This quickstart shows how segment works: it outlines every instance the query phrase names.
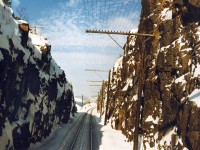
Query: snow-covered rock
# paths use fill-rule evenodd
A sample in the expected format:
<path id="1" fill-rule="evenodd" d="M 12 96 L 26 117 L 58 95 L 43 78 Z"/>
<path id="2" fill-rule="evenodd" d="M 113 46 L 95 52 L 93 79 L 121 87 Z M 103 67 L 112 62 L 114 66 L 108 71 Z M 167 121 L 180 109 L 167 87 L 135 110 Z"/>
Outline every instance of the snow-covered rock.
<path id="1" fill-rule="evenodd" d="M 62 123 L 67 123 L 70 116 L 71 109 L 74 102 L 72 87 L 66 79 L 64 71 L 56 64 L 51 55 L 51 46 L 46 37 L 40 36 L 29 32 L 29 24 L 25 21 L 14 19 L 12 10 L 0 1 L 0 76 L 0 149 L 27 149 L 31 143 L 39 142 L 48 136 L 55 125 Z"/>

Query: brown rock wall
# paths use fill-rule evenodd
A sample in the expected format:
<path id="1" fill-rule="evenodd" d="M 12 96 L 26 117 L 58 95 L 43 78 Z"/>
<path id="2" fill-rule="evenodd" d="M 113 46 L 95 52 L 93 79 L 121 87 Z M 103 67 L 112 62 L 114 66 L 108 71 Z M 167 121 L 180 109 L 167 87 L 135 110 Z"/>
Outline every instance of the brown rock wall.
<path id="1" fill-rule="evenodd" d="M 120 67 L 113 70 L 111 87 L 112 91 L 110 94 L 110 106 L 114 106 L 109 116 L 112 122 L 113 127 L 121 130 L 127 137 L 129 141 L 133 140 L 135 124 L 139 88 L 142 89 L 143 93 L 142 99 L 141 104 L 141 109 L 140 134 L 143 138 L 143 149 L 153 148 L 162 149 L 181 149 L 185 148 L 198 150 L 200 134 L 199 107 L 195 106 L 195 102 L 189 101 L 188 97 L 195 89 L 199 89 L 200 85 L 200 76 L 196 74 L 200 64 L 199 41 L 200 37 L 199 14 L 199 5 L 197 0 L 179 0 L 175 1 L 169 0 L 142 0 L 142 7 L 141 18 L 138 30 L 139 33 L 155 34 L 153 38 L 137 36 L 136 38 L 132 36 L 128 37 L 127 43 L 125 45 L 125 50 Z M 120 76 L 114 75 L 117 71 Z"/>

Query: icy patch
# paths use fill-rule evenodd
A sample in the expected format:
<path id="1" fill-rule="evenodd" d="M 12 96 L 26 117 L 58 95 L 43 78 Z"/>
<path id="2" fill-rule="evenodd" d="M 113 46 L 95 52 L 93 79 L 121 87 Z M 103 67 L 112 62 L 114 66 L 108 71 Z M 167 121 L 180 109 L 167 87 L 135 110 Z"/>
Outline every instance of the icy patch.
<path id="1" fill-rule="evenodd" d="M 197 107 L 200 107 L 200 89 L 196 89 L 188 96 L 189 100 L 195 102 L 197 105 Z"/>
<path id="2" fill-rule="evenodd" d="M 163 21 L 169 20 L 172 19 L 172 10 L 169 10 L 169 8 L 165 8 L 161 13 L 161 17 Z"/>

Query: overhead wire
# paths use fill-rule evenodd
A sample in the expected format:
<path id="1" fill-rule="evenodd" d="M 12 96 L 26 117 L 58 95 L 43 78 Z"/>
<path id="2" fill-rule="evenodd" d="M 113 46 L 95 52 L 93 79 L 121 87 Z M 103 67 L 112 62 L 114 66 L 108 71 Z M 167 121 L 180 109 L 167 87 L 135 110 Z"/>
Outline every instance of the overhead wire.
<path id="1" fill-rule="evenodd" d="M 140 11 L 141 7 L 142 6 L 138 5 L 140 0 L 133 0 L 128 3 L 128 4 L 123 1 L 125 0 L 117 0 L 119 1 L 113 0 L 83 0 L 83 4 L 85 9 L 84 11 L 86 20 L 87 21 L 86 26 L 88 28 L 110 30 L 117 30 L 130 31 L 131 27 L 129 21 L 134 22 L 135 17 L 138 21 L 140 16 L 135 16 L 138 14 L 133 12 L 138 11 Z M 112 38 L 114 38 L 113 41 L 118 41 L 118 36 L 110 38 L 108 36 L 102 35 L 89 34 L 90 48 L 100 49 L 103 51 L 108 51 L 109 49 L 109 43 L 113 44 Z M 120 22 L 118 21 L 113 24 L 114 23 L 110 23 L 119 17 L 126 18 L 128 19 L 125 19 Z M 120 46 L 114 45 L 111 47 L 115 47 L 116 50 L 119 50 L 120 53 L 123 48 Z M 101 39 L 106 41 L 101 45 L 97 43 Z M 99 78 L 103 80 L 103 78 L 96 72 L 94 72 Z"/>
<path id="2" fill-rule="evenodd" d="M 137 12 L 142 12 L 141 11 L 141 3 L 139 3 L 139 1 L 142 2 L 140 0 L 136 0 L 138 1 L 134 0 L 135 2 L 136 3 L 134 8 L 133 9 L 132 15 L 129 16 L 130 20 L 133 20 L 134 22 L 135 23 L 134 19 L 135 20 L 136 20 L 140 21 L 139 20 L 140 15 L 137 15 Z M 140 23 L 138 22 L 136 22 L 136 24 Z M 140 14 L 141 13 L 139 13 L 139 14 Z M 132 28 L 133 28 L 133 27 L 132 26 Z"/>
<path id="3" fill-rule="evenodd" d="M 126 19 L 122 20 L 121 25 L 124 29 L 125 27 L 127 30 L 125 31 L 128 31 L 129 29 L 128 30 L 126 24 L 126 22 L 129 22 L 130 21 L 128 17 L 130 13 L 131 10 L 134 10 L 134 3 L 135 2 L 131 3 L 129 7 L 128 6 L 127 15 L 126 17 L 128 18 L 125 20 Z M 122 15 L 125 16 L 125 13 Z M 134 2 L 135 0 L 133 0 Z"/>
<path id="4" fill-rule="evenodd" d="M 115 16 L 115 20 L 120 19 L 124 10 L 123 7 L 124 9 L 124 4 L 121 0 L 120 3 L 121 1 L 121 5 L 118 11 L 116 11 Z M 120 28 L 120 26 L 119 22 L 117 22 L 113 25 L 112 29 L 113 27 L 113 30 L 120 30 L 119 26 Z"/>
<path id="5" fill-rule="evenodd" d="M 127 27 L 127 25 L 130 21 L 132 19 L 128 18 L 132 15 L 129 14 L 131 14 L 131 10 L 133 10 L 134 11 L 136 6 L 135 1 L 136 0 L 133 0 L 133 3 L 132 4 L 129 8 L 126 21 L 124 22 L 123 23 L 124 28 L 128 29 L 126 30 L 129 31 L 131 30 Z M 130 19 L 130 20 L 129 21 L 129 19 Z"/>
<path id="6" fill-rule="evenodd" d="M 137 18 L 134 16 L 138 13 L 134 13 L 136 9 L 136 11 L 141 7 L 137 5 L 139 4 L 138 0 L 134 0 L 129 2 L 130 3 L 125 3 L 124 1 L 120 0 L 116 1 L 108 0 L 87 0 L 88 5 L 87 9 L 89 14 L 88 19 L 90 19 L 90 26 L 97 29 L 117 30 L 130 31 L 135 25 L 132 26 L 129 21 L 133 19 L 131 18 Z M 94 42 L 97 42 L 102 38 L 106 39 L 106 35 L 104 38 L 102 35 L 96 35 L 94 36 L 90 34 L 91 38 L 91 44 L 95 45 L 93 44 L 99 45 Z M 111 24 L 110 27 L 108 23 L 112 19 L 118 18 L 116 17 L 121 17 L 126 18 L 128 19 L 125 19 L 120 22 L 116 22 L 115 24 Z M 107 41 L 101 46 L 104 47 L 108 46 L 108 42 Z M 119 36 L 113 36 L 117 42 Z M 109 42 L 114 42 L 110 39 L 109 37 Z M 120 36 L 119 40 L 121 38 Z"/>

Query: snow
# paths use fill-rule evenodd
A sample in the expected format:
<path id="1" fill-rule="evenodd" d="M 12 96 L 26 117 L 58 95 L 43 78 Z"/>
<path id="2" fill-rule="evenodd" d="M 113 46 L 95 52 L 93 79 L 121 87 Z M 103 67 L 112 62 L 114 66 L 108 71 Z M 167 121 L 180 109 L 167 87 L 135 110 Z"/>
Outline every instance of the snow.
<path id="1" fill-rule="evenodd" d="M 2 137 L 6 137 L 10 140 L 11 146 L 13 143 L 13 139 L 12 141 L 13 137 L 12 133 L 13 129 L 17 126 L 13 124 L 11 124 L 8 120 L 5 124 L 6 128 L 4 129 L 3 130 L 3 134 L 4 136 Z M 3 144 L 3 141 L 2 143 L 0 142 L 2 145 L 0 145 L 0 150 L 1 148 L 1 146 L 5 146 L 4 143 L 5 145 L 5 140 Z"/>
<path id="2" fill-rule="evenodd" d="M 43 99 L 43 108 L 42 113 L 45 115 L 48 111 L 48 109 Z"/>
<path id="3" fill-rule="evenodd" d="M 99 121 L 99 125 L 103 127 L 99 130 L 102 132 L 102 137 L 101 141 L 100 150 L 112 150 L 110 149 L 117 150 L 123 150 L 133 149 L 133 143 L 127 142 L 125 141 L 127 140 L 125 136 L 123 135 L 121 131 L 112 129 L 111 127 L 111 123 L 110 122 L 106 125 L 104 127 L 104 116 L 105 118 L 104 114 L 100 119 L 100 114 L 96 112 L 98 111 L 93 111 L 96 113 L 94 114 L 96 117 L 98 123 Z"/>
<path id="4" fill-rule="evenodd" d="M 75 106 L 76 106 L 78 111 L 81 110 L 82 107 L 80 105 L 76 104 Z"/>
<path id="5" fill-rule="evenodd" d="M 154 124 L 158 124 L 159 118 L 157 116 L 155 120 L 152 116 L 148 116 L 146 120 L 144 121 L 147 122 L 151 122 L 151 120 Z"/>
<path id="6" fill-rule="evenodd" d="M 102 134 L 102 138 L 97 140 L 101 140 L 98 142 L 101 143 L 100 148 L 100 150 L 109 150 L 113 149 L 116 150 L 120 150 L 125 149 L 123 150 L 133 149 L 133 143 L 131 142 L 126 142 L 127 139 L 126 138 L 122 133 L 122 132 L 118 130 L 118 131 L 111 128 L 111 124 L 109 122 L 108 124 L 104 126 L 104 116 L 100 117 L 102 118 L 98 117 L 100 116 L 99 112 L 98 114 L 96 108 L 93 112 L 93 114 L 95 117 L 98 124 L 97 123 L 97 127 Z M 51 150 L 59 149 L 65 139 L 66 134 L 73 126 L 73 122 L 75 122 L 83 112 L 85 112 L 89 109 L 95 107 L 96 107 L 96 103 L 85 104 L 79 112 L 78 115 L 77 113 L 73 119 L 72 117 L 68 124 L 64 124 L 59 127 L 53 129 L 53 131 L 50 136 L 46 139 L 45 140 L 43 139 L 42 143 L 32 144 L 31 145 L 29 149 L 30 150 L 46 149 Z"/>
<path id="7" fill-rule="evenodd" d="M 78 110 L 81 108 L 82 104 L 82 99 L 78 98 L 75 98 L 76 105 Z"/>
<path id="8" fill-rule="evenodd" d="M 199 35 L 198 38 L 199 41 L 200 39 L 200 26 L 198 26 L 196 35 Z"/>
<path id="9" fill-rule="evenodd" d="M 172 135 L 175 134 L 177 129 L 176 128 L 175 126 L 174 128 L 170 130 L 167 134 L 163 136 L 161 140 L 159 141 L 160 145 L 171 145 L 171 143 Z"/>
<path id="10" fill-rule="evenodd" d="M 162 52 L 169 48 L 171 46 L 169 45 L 161 47 L 160 51 Z"/>
<path id="11" fill-rule="evenodd" d="M 161 13 L 161 17 L 163 21 L 169 20 L 172 19 L 172 10 L 169 10 L 169 8 L 165 8 Z"/>
<path id="12" fill-rule="evenodd" d="M 132 101 L 134 101 L 138 100 L 138 94 L 135 94 L 132 98 L 131 102 Z"/>
<path id="13" fill-rule="evenodd" d="M 31 38 L 33 45 L 38 46 L 43 46 L 50 45 L 50 44 L 46 37 L 44 36 L 34 34 L 30 33 L 29 34 L 30 39 Z"/>
<path id="14" fill-rule="evenodd" d="M 18 24 L 27 24 L 29 23 L 24 20 L 17 20 Z"/>
<path id="15" fill-rule="evenodd" d="M 57 64 L 53 58 L 51 60 L 50 73 L 51 74 L 55 74 L 57 77 L 63 73 L 64 71 L 61 69 L 60 68 Z"/>
<path id="16" fill-rule="evenodd" d="M 67 131 L 70 130 L 70 127 L 73 127 L 71 121 L 72 121 L 71 119 L 70 123 L 66 124 L 62 124 L 61 126 L 54 127 L 54 128 L 51 133 L 50 136 L 45 139 L 43 139 L 41 143 L 31 144 L 30 148 L 28 149 L 31 150 L 42 150 L 46 149 L 51 150 L 57 150 L 59 149 L 61 145 L 64 140 Z M 73 121 L 76 121 L 78 119 L 79 115 L 77 115 L 74 119 L 73 117 Z"/>
<path id="17" fill-rule="evenodd" d="M 194 77 L 198 77 L 200 74 L 200 65 L 199 63 L 195 69 L 194 73 Z"/>
<path id="18" fill-rule="evenodd" d="M 133 79 L 129 78 L 127 81 L 127 83 L 122 90 L 123 91 L 127 91 L 127 90 L 129 86 L 133 86 Z"/>
<path id="19" fill-rule="evenodd" d="M 12 36 L 18 33 L 19 31 L 18 27 L 18 23 L 13 19 L 11 19 L 12 13 L 11 9 L 10 8 L 6 6 L 6 7 L 5 11 L 0 11 L 0 18 L 4 18 L 2 19 L 0 19 L 1 28 L 0 28 L 2 32 L 3 33 L 7 35 L 5 36 L 12 38 Z M 2 5 L 0 5 L 0 9 L 2 10 L 4 9 Z"/>
<path id="20" fill-rule="evenodd" d="M 129 84 L 126 84 L 122 90 L 123 91 L 127 91 L 127 90 L 129 86 Z"/>
<path id="21" fill-rule="evenodd" d="M 196 103 L 197 107 L 200 107 L 200 89 L 195 89 L 188 97 L 190 101 L 192 101 Z"/>
<path id="22" fill-rule="evenodd" d="M 62 88 L 58 82 L 57 83 L 57 99 L 58 99 L 62 96 L 63 92 L 61 91 L 64 91 L 63 86 Z"/>
<path id="23" fill-rule="evenodd" d="M 10 48 L 9 43 L 6 36 L 4 35 L 0 35 L 0 42 L 1 48 L 8 50 L 9 50 L 9 46 Z"/>
<path id="24" fill-rule="evenodd" d="M 184 77 L 186 76 L 184 75 L 181 76 L 175 80 L 175 83 L 179 83 L 186 84 L 186 81 Z"/>
<path id="25" fill-rule="evenodd" d="M 122 63 L 123 57 L 121 57 L 117 59 L 114 66 L 115 70 L 115 71 L 119 68 L 117 67 L 122 67 Z"/>
<path id="26" fill-rule="evenodd" d="M 133 29 L 129 32 L 133 33 L 137 33 L 138 32 L 138 28 L 134 28 L 136 29 Z"/>

